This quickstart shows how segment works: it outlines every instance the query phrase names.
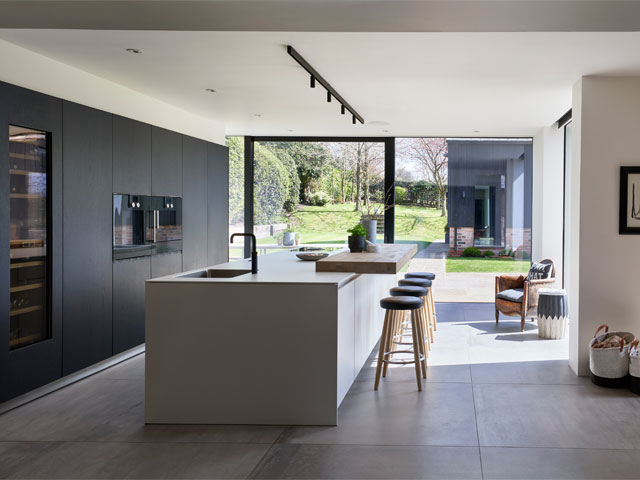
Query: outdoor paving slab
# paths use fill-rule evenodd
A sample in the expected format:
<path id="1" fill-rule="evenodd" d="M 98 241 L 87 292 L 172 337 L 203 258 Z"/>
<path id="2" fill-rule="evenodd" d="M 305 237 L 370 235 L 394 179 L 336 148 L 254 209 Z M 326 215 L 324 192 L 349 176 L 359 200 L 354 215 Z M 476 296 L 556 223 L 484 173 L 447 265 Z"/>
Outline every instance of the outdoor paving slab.
<path id="1" fill-rule="evenodd" d="M 304 445 L 276 444 L 250 478 L 267 479 L 478 479 L 482 478 L 478 448 L 449 447 L 395 446 L 329 445 Z"/>

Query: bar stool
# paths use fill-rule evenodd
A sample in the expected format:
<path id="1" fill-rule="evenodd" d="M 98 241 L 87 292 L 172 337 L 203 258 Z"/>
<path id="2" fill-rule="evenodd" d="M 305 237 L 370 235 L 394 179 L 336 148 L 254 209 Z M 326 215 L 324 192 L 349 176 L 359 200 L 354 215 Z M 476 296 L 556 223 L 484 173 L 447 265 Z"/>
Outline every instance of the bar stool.
<path id="1" fill-rule="evenodd" d="M 401 286 L 390 288 L 390 296 L 413 296 L 421 298 L 424 298 L 428 296 L 428 292 L 426 288 L 419 286 L 414 286 Z M 421 309 L 420 315 L 422 323 L 423 331 L 425 334 L 425 353 L 428 359 L 432 341 L 431 335 L 432 333 L 428 326 L 428 321 L 426 308 Z M 404 330 L 410 328 L 410 326 L 407 318 L 405 317 L 403 322 L 400 327 L 404 327 L 395 332 L 395 335 L 400 337 L 400 341 L 394 343 L 394 344 L 405 345 L 410 343 L 402 342 L 404 335 Z M 383 371 L 383 377 L 385 376 Z"/>
<path id="2" fill-rule="evenodd" d="M 374 390 L 378 390 L 381 372 L 383 364 L 415 364 L 418 391 L 422 391 L 422 377 L 426 379 L 426 358 L 424 348 L 424 335 L 421 322 L 418 315 L 424 304 L 422 298 L 411 296 L 394 296 L 380 300 L 381 307 L 386 309 L 376 371 Z M 403 315 L 397 313 L 411 311 L 410 315 L 412 331 L 412 349 L 391 351 L 392 332 L 396 330 L 396 323 L 401 321 Z M 392 360 L 388 358 L 395 353 L 412 353 L 415 360 Z"/>
<path id="3" fill-rule="evenodd" d="M 433 273 L 429 272 L 410 272 L 405 274 L 405 278 L 421 278 L 429 280 L 433 282 L 437 276 Z M 433 293 L 429 296 L 429 300 L 431 303 L 431 308 L 433 317 L 434 325 L 434 330 L 438 331 L 437 330 L 437 316 L 435 306 Z M 434 292 L 430 288 L 431 293 Z"/>
<path id="4" fill-rule="evenodd" d="M 429 327 L 430 338 L 432 343 L 433 343 L 435 335 L 434 336 L 435 327 L 434 323 L 433 312 L 431 308 L 431 302 L 429 298 L 431 296 L 431 288 L 432 282 L 429 280 L 421 278 L 406 278 L 398 281 L 398 286 L 418 286 L 423 288 L 427 290 L 428 294 L 427 296 L 423 298 L 424 302 L 427 319 L 427 323 Z"/>

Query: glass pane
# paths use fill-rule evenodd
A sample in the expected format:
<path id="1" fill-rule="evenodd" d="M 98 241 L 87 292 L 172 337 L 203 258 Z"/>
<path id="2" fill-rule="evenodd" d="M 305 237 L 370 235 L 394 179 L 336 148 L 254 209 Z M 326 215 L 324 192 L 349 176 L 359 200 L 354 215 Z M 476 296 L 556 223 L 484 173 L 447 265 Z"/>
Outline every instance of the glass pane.
<path id="1" fill-rule="evenodd" d="M 9 346 L 11 350 L 38 342 L 50 338 L 50 322 L 47 304 L 47 177 L 48 155 L 47 136 L 46 132 L 15 126 L 9 126 L 10 210 L 10 335 Z"/>
<path id="2" fill-rule="evenodd" d="M 260 255 L 298 247 L 317 249 L 344 248 L 349 235 L 348 230 L 357 224 L 377 225 L 375 231 L 371 230 L 379 243 L 384 241 L 384 144 L 371 142 L 254 142 L 255 169 L 254 180 L 254 229 Z"/>
<path id="3" fill-rule="evenodd" d="M 494 302 L 495 275 L 505 273 L 525 273 L 529 270 L 531 254 L 532 150 L 532 140 L 527 138 L 440 138 L 399 138 L 396 143 L 396 215 L 395 222 L 396 242 L 410 241 L 418 244 L 420 251 L 411 262 L 409 269 L 434 272 L 439 279 L 434 286 L 434 297 L 440 302 Z"/>
<path id="4" fill-rule="evenodd" d="M 244 222 L 244 196 L 245 192 L 244 185 L 244 137 L 227 137 L 227 144 L 229 151 L 229 233 L 230 237 L 234 233 L 241 233 L 245 231 Z M 234 243 L 229 245 L 229 261 L 236 260 L 243 258 L 243 254 L 244 242 L 237 238 Z"/>

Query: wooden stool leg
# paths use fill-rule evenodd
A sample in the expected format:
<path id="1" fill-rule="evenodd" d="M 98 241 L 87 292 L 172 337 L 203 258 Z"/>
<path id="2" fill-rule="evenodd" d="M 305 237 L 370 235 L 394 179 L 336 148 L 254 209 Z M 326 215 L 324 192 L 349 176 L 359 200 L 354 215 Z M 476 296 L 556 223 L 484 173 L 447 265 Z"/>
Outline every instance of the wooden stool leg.
<path id="1" fill-rule="evenodd" d="M 377 366 L 376 369 L 376 374 L 374 386 L 374 390 L 378 390 L 379 383 L 382 366 L 383 362 L 384 354 L 386 350 L 386 344 L 387 332 L 389 328 L 390 312 L 389 310 L 386 310 L 385 315 L 383 326 L 383 331 L 381 336 L 379 353 Z"/>
<path id="2" fill-rule="evenodd" d="M 416 332 L 419 341 L 418 343 L 420 351 L 421 357 L 422 357 L 420 361 L 421 365 L 422 376 L 426 379 L 426 359 L 428 354 L 426 345 L 428 340 L 425 339 L 426 332 L 424 328 L 425 320 L 422 309 L 418 309 L 417 311 L 419 332 Z"/>
<path id="3" fill-rule="evenodd" d="M 415 363 L 416 377 L 418 387 L 418 391 L 421 392 L 422 390 L 421 367 L 420 354 L 420 350 L 418 338 L 418 333 L 420 329 L 418 320 L 417 315 L 417 310 L 412 310 L 411 313 L 412 335 L 414 359 Z"/>
<path id="4" fill-rule="evenodd" d="M 431 343 L 434 343 L 435 337 L 433 326 L 433 318 L 430 306 L 429 295 L 426 296 L 428 297 L 423 297 L 426 313 L 427 311 L 427 321 L 429 332 L 429 338 Z"/>
<path id="5" fill-rule="evenodd" d="M 397 333 L 399 321 L 398 322 L 401 312 L 395 311 L 390 311 L 390 328 L 388 329 L 387 340 L 387 345 L 389 346 L 386 351 L 391 352 L 395 351 L 396 347 L 396 343 L 394 341 L 394 337 Z M 383 366 L 382 377 L 385 379 L 388 367 L 388 362 L 383 362 Z M 393 353 L 389 353 L 387 360 L 391 360 L 393 357 Z"/>
<path id="6" fill-rule="evenodd" d="M 424 306 L 423 304 L 423 308 L 419 309 L 420 311 L 420 316 L 422 321 L 421 326 L 422 324 L 422 330 L 424 335 L 424 339 L 426 355 L 428 358 L 431 347 L 430 344 L 431 343 L 430 338 L 430 331 L 428 327 L 428 317 Z"/>
<path id="7" fill-rule="evenodd" d="M 432 313 L 433 321 L 434 331 L 437 331 L 437 318 L 434 299 L 433 294 L 433 287 L 429 287 L 429 293 L 431 309 Z"/>

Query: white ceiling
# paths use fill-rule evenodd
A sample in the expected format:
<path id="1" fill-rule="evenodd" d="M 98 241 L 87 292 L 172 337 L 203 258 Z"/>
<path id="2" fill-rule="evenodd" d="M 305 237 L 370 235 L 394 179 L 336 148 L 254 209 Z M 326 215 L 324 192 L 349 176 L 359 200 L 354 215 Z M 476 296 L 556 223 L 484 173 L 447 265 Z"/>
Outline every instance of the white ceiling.
<path id="1" fill-rule="evenodd" d="M 254 135 L 280 135 L 515 136 L 532 135 L 542 126 L 550 125 L 571 106 L 571 87 L 583 75 L 640 75 L 640 33 L 359 33 L 104 31 L 88 30 L 0 30 L 2 39 L 138 91 L 198 115 L 224 122 L 227 134 Z M 308 75 L 286 52 L 286 44 L 293 45 L 367 121 L 367 125 L 352 125 L 349 117 L 340 115 L 338 103 L 327 104 L 323 88 L 310 89 Z M 125 52 L 126 47 L 142 49 L 142 56 Z M 214 88 L 216 93 L 206 93 L 205 88 Z"/>

